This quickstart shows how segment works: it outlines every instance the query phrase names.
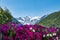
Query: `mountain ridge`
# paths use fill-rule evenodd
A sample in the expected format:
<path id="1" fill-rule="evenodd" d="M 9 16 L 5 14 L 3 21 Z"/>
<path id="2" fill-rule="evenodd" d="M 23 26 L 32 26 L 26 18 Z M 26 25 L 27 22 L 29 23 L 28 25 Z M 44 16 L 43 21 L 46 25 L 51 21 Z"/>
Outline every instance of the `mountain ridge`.
<path id="1" fill-rule="evenodd" d="M 51 26 L 56 26 L 54 27 L 58 26 L 59 28 L 60 24 L 60 11 L 56 12 L 54 12 L 48 15 L 44 18 L 42 18 L 38 24 L 48 27 Z"/>
<path id="2" fill-rule="evenodd" d="M 23 17 L 15 18 L 24 25 L 26 24 L 30 24 L 34 25 L 36 22 L 40 20 L 40 17 L 36 16 L 35 17 L 25 16 L 26 17 Z"/>

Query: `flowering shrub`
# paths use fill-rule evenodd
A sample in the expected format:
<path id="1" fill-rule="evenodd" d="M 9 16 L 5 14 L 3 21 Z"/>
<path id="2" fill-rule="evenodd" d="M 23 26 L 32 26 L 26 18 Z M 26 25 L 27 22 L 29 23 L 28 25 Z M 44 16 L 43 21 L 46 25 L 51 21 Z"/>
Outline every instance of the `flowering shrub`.
<path id="1" fill-rule="evenodd" d="M 23 25 L 17 26 L 16 23 L 14 23 L 8 22 L 4 24 L 0 24 L 0 33 L 2 33 L 2 40 L 59 40 L 60 38 L 60 28 L 56 27 L 57 28 L 53 27 L 47 28 L 37 24 L 35 25 Z"/>

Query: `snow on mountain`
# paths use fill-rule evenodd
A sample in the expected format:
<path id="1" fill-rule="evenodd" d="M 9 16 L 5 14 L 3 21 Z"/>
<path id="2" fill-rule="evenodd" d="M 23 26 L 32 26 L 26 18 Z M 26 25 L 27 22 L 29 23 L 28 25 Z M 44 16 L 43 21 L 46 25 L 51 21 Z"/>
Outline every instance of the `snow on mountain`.
<path id="1" fill-rule="evenodd" d="M 16 18 L 18 21 L 24 25 L 26 24 L 30 25 L 28 24 L 33 24 L 33 26 L 36 22 L 40 20 L 40 17 L 38 16 L 33 17 L 27 16 L 26 17 L 22 17 Z"/>
<path id="2" fill-rule="evenodd" d="M 36 17 L 32 17 L 31 20 L 38 19 L 36 20 L 40 20 L 40 17 L 38 16 L 34 16 Z"/>
<path id="3" fill-rule="evenodd" d="M 16 24 L 18 25 L 22 25 L 16 18 L 12 18 L 12 22 L 18 23 Z"/>

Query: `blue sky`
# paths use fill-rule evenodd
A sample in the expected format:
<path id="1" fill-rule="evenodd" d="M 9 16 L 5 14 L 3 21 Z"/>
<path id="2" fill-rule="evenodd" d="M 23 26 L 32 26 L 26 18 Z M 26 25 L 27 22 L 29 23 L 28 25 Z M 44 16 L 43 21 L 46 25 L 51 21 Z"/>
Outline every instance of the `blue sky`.
<path id="1" fill-rule="evenodd" d="M 16 17 L 20 17 L 29 16 L 33 17 L 34 16 L 38 16 L 43 17 L 41 16 L 46 15 L 56 11 L 59 11 L 60 9 L 60 0 L 0 0 L 0 6 L 3 8 L 7 7 L 10 11 L 13 16 Z"/>

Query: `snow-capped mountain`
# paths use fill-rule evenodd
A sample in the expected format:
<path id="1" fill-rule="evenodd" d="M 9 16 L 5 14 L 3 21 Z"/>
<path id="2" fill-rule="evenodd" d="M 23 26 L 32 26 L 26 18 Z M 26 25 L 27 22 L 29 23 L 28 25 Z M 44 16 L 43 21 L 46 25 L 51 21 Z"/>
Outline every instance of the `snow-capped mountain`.
<path id="1" fill-rule="evenodd" d="M 33 17 L 27 16 L 26 17 L 22 17 L 16 18 L 18 21 L 24 25 L 26 24 L 30 25 L 28 24 L 33 24 L 33 26 L 36 22 L 40 20 L 40 17 L 38 16 Z"/>
<path id="2" fill-rule="evenodd" d="M 16 24 L 18 25 L 22 25 L 16 18 L 12 18 L 12 22 L 18 23 Z"/>

